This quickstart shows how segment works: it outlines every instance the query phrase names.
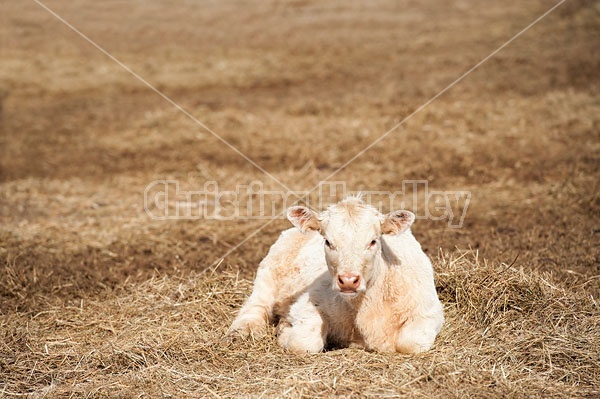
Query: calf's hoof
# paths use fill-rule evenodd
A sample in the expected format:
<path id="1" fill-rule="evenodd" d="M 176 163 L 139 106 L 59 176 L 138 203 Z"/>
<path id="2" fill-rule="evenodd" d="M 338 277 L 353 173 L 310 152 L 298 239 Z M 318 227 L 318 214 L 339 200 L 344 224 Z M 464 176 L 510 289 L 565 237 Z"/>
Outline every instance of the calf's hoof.
<path id="1" fill-rule="evenodd" d="M 267 324 L 262 320 L 240 320 L 234 322 L 227 332 L 226 337 L 231 339 L 240 338 L 247 338 L 258 339 L 263 337 L 267 334 L 268 328 Z"/>
<path id="2" fill-rule="evenodd" d="M 319 353 L 323 351 L 324 347 L 324 343 L 321 337 L 313 337 L 305 334 L 303 335 L 296 332 L 291 328 L 281 329 L 278 338 L 278 342 L 280 346 L 289 351 L 297 354 L 310 353 Z"/>

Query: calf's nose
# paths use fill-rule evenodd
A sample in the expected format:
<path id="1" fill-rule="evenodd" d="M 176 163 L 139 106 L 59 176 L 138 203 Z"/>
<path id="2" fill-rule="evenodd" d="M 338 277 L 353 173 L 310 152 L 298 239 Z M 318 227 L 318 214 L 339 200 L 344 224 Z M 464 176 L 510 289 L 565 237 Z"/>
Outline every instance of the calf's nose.
<path id="1" fill-rule="evenodd" d="M 337 283 L 342 292 L 356 292 L 356 291 L 360 285 L 360 275 L 353 273 L 344 273 L 338 275 L 338 279 Z"/>

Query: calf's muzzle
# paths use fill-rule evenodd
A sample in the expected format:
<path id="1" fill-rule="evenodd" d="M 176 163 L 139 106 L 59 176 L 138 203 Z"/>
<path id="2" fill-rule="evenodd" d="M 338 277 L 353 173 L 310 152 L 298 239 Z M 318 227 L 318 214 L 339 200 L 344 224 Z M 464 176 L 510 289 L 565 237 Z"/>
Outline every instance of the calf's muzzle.
<path id="1" fill-rule="evenodd" d="M 342 293 L 355 293 L 360 285 L 360 275 L 353 273 L 343 273 L 338 275 L 337 283 Z"/>

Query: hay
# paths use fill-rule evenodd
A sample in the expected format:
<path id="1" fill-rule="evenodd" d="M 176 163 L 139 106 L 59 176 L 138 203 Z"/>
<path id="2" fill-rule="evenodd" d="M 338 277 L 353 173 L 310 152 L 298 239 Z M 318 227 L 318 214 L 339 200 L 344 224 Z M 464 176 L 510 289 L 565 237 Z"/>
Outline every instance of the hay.
<path id="1" fill-rule="evenodd" d="M 183 189 L 199 190 L 210 179 L 226 190 L 261 179 L 267 191 L 280 187 L 51 16 L 34 2 L 2 2 L 0 82 L 0 397 L 333 397 L 599 397 L 600 198 L 599 194 L 600 34 L 598 1 L 570 0 L 334 177 L 352 190 L 399 190 L 403 179 L 428 180 L 430 190 L 471 190 L 473 197 L 462 229 L 447 229 L 446 221 L 418 220 L 412 231 L 435 263 L 439 293 L 446 307 L 447 322 L 432 352 L 417 356 L 371 353 L 349 348 L 306 357 L 283 353 L 271 335 L 258 342 L 223 342 L 223 332 L 248 293 L 257 264 L 288 222 L 274 222 L 230 255 L 220 267 L 205 275 L 200 272 L 260 226 L 261 221 L 152 221 L 144 211 L 142 193 L 156 179 L 178 179 Z M 51 0 L 48 5 L 295 191 L 307 189 L 335 170 L 550 7 L 545 1 L 465 2 L 279 2 L 178 2 L 86 2 Z"/>
<path id="2" fill-rule="evenodd" d="M 251 283 L 232 270 L 188 277 L 156 276 L 140 284 L 124 284 L 100 301 L 84 298 L 78 306 L 52 306 L 39 313 L 19 312 L 4 314 L 1 320 L 1 392 L 8 397 L 23 395 L 34 397 L 182 397 L 186 396 L 219 397 L 322 397 L 355 395 L 365 397 L 513 397 L 590 397 L 600 394 L 600 366 L 599 345 L 600 313 L 596 302 L 585 288 L 552 283 L 548 275 L 526 272 L 520 266 L 482 262 L 473 251 L 440 255 L 435 261 L 438 290 L 446 310 L 447 322 L 432 352 L 417 356 L 371 353 L 356 349 L 335 350 L 316 355 L 295 355 L 284 352 L 276 343 L 273 334 L 259 341 L 226 341 L 224 334 L 234 314 L 250 291 Z"/>

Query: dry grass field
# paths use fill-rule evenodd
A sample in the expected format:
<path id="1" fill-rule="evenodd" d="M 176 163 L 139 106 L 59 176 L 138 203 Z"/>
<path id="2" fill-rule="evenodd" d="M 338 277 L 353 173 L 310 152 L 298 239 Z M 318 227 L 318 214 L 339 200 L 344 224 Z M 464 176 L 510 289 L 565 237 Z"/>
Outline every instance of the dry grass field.
<path id="1" fill-rule="evenodd" d="M 416 356 L 370 353 L 356 349 L 333 350 L 317 355 L 291 355 L 278 347 L 273 336 L 260 341 L 225 341 L 226 329 L 249 292 L 256 267 L 281 230 L 290 226 L 285 220 L 274 221 L 214 266 L 215 261 L 265 222 L 253 220 L 152 220 L 144 211 L 143 190 L 155 179 L 175 179 L 188 190 L 215 179 L 224 190 L 259 180 L 269 189 L 282 189 L 268 177 L 33 1 L 0 1 L 0 397 L 158 398 L 163 397 L 448 397 L 503 398 L 600 397 L 600 24 L 600 2 L 569 0 L 333 177 L 352 190 L 400 190 L 402 180 L 425 179 L 434 190 L 468 190 L 473 194 L 462 229 L 450 229 L 445 221 L 418 220 L 412 230 L 433 260 L 438 291 L 448 320 L 432 351 Z M 310 189 L 545 12 L 559 1 L 332 1 L 139 1 L 43 0 L 47 6 L 294 191 Z"/>

